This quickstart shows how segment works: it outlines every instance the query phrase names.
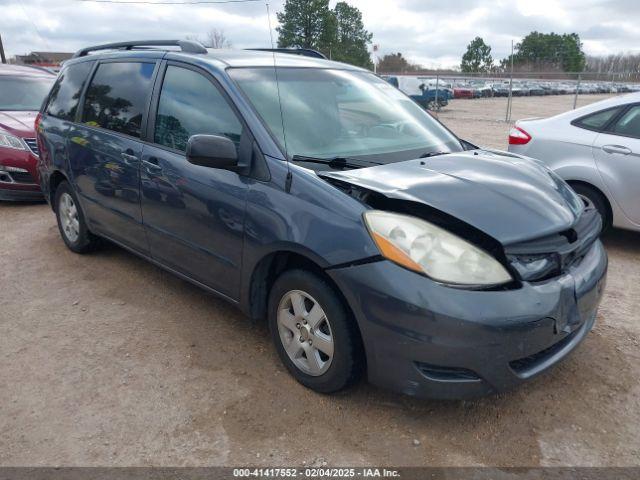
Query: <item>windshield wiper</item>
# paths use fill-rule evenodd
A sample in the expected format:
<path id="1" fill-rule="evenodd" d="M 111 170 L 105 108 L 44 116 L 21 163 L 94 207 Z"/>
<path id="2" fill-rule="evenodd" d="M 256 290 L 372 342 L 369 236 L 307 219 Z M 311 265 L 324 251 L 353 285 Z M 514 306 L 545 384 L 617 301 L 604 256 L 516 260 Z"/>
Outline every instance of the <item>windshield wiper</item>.
<path id="1" fill-rule="evenodd" d="M 364 168 L 374 166 L 382 165 L 381 163 L 345 157 L 339 157 L 339 156 L 328 158 L 322 158 L 300 155 L 294 155 L 291 161 L 297 162 L 301 162 L 325 164 L 333 168 L 343 168 L 347 167 L 356 168 Z"/>
<path id="2" fill-rule="evenodd" d="M 426 158 L 431 157 L 448 154 L 452 152 L 435 151 L 433 152 L 426 152 L 420 155 L 418 158 Z"/>

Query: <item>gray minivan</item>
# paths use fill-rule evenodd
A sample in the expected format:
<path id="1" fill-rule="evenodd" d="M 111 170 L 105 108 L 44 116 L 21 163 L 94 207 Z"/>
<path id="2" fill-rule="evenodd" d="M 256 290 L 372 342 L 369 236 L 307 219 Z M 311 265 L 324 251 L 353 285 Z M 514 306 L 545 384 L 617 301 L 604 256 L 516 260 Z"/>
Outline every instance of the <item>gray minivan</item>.
<path id="1" fill-rule="evenodd" d="M 539 162 L 515 154 L 480 149 L 460 139 L 393 86 L 368 71 L 321 58 L 316 52 L 209 50 L 192 41 L 146 41 L 105 45 L 81 50 L 63 68 L 37 120 L 42 188 L 56 215 L 62 239 L 73 252 L 86 253 L 106 239 L 235 304 L 251 319 L 267 319 L 279 357 L 299 383 L 320 392 L 333 392 L 351 385 L 365 372 L 372 383 L 413 395 L 448 398 L 484 395 L 515 386 L 556 364 L 582 341 L 593 326 L 605 281 L 608 260 L 599 238 L 601 222 L 596 210 L 584 204 L 566 183 Z"/>

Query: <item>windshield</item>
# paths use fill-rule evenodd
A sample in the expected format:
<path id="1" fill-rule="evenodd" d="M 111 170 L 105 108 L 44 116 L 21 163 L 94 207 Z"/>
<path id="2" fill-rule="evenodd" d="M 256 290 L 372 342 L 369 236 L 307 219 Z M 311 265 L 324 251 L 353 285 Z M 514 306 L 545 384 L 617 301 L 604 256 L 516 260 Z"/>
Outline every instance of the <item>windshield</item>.
<path id="1" fill-rule="evenodd" d="M 51 78 L 43 77 L 22 77 L 0 76 L 0 110 L 21 111 L 38 111 L 56 78 L 52 74 Z"/>
<path id="2" fill-rule="evenodd" d="M 362 157 L 380 163 L 408 160 L 428 153 L 462 151 L 460 141 L 413 101 L 390 84 L 367 72 L 333 69 L 281 68 L 277 69 L 282 111 L 281 119 L 274 68 L 238 68 L 227 70 L 249 99 L 267 126 L 282 146 L 286 145 L 288 157 L 303 156 L 319 158 L 347 158 Z"/>

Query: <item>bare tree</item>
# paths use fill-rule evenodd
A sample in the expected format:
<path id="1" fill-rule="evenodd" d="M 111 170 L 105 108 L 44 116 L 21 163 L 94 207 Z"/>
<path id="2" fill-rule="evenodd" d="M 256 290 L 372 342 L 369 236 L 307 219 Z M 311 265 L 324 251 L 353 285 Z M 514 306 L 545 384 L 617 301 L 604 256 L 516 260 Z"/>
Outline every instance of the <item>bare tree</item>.
<path id="1" fill-rule="evenodd" d="M 205 46 L 209 48 L 217 49 L 226 48 L 231 48 L 232 44 L 231 43 L 226 36 L 223 30 L 219 29 L 213 28 L 206 35 L 206 39 Z"/>
<path id="2" fill-rule="evenodd" d="M 620 53 L 603 56 L 587 56 L 586 66 L 585 70 L 591 72 L 603 73 L 614 72 L 625 72 L 636 73 L 640 72 L 640 54 L 626 53 Z"/>
<path id="3" fill-rule="evenodd" d="M 187 35 L 186 39 L 200 42 L 207 48 L 219 49 L 224 48 L 231 48 L 232 44 L 231 43 L 226 36 L 223 30 L 215 28 L 213 28 L 202 37 L 198 35 Z"/>

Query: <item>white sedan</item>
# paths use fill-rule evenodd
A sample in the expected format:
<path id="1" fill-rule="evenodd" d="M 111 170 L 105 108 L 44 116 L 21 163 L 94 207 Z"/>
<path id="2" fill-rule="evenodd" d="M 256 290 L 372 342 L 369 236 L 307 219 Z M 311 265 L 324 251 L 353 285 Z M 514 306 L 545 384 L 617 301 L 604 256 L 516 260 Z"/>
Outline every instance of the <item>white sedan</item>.
<path id="1" fill-rule="evenodd" d="M 605 228 L 611 226 L 640 231 L 640 92 L 615 97 L 545 119 L 527 119 L 518 121 L 509 133 L 509 151 L 538 159 L 545 163 L 572 186 L 576 192 L 584 197 L 596 207 L 603 217 Z"/>

